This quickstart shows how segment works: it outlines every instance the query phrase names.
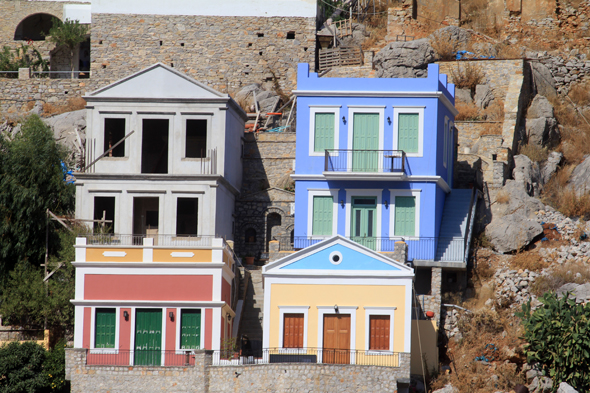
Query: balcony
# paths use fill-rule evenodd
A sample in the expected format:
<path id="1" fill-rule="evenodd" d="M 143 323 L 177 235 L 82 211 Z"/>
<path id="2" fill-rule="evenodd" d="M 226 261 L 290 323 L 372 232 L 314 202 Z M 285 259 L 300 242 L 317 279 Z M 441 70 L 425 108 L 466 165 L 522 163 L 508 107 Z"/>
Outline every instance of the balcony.
<path id="1" fill-rule="evenodd" d="M 147 245 L 152 246 L 181 247 L 212 247 L 215 236 L 210 235 L 186 236 L 171 234 L 138 234 L 140 235 L 101 233 L 93 233 L 89 234 L 81 234 L 77 236 L 86 239 L 86 244 L 90 246 L 142 246 Z"/>
<path id="2" fill-rule="evenodd" d="M 405 166 L 406 156 L 404 151 L 400 150 L 357 150 L 335 149 L 325 149 L 325 156 L 324 175 L 327 179 L 338 180 L 356 179 L 359 180 L 376 180 L 380 179 L 389 180 L 393 178 L 403 178 L 405 175 Z"/>

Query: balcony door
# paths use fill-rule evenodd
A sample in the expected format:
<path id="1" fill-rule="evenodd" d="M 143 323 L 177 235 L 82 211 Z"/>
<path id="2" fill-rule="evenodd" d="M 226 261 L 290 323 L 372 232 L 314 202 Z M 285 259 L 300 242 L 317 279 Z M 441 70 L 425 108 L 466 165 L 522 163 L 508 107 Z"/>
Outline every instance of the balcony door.
<path id="1" fill-rule="evenodd" d="M 162 333 L 162 309 L 137 309 L 136 314 L 135 341 L 135 346 L 134 365 L 140 365 L 157 366 L 161 365 Z"/>
<path id="2" fill-rule="evenodd" d="M 351 239 L 360 244 L 373 250 L 376 250 L 376 240 L 375 236 L 376 232 L 376 218 L 377 210 L 376 197 L 352 197 L 351 232 Z"/>
<path id="3" fill-rule="evenodd" d="M 332 364 L 350 364 L 350 342 L 351 318 L 350 314 L 325 314 L 323 324 L 323 351 L 322 362 Z"/>
<path id="4" fill-rule="evenodd" d="M 353 115 L 352 162 L 352 170 L 358 172 L 375 172 L 378 170 L 379 130 L 379 113 L 356 113 Z"/>

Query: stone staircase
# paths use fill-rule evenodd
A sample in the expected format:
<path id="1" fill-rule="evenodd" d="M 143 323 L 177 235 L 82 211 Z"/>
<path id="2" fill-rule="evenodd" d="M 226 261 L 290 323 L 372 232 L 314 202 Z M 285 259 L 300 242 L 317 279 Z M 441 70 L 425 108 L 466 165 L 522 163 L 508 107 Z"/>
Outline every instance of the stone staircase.
<path id="1" fill-rule="evenodd" d="M 247 284 L 246 294 L 242 317 L 241 319 L 238 337 L 246 334 L 252 343 L 254 350 L 261 348 L 262 340 L 262 324 L 264 295 L 264 291 L 262 285 L 262 266 L 246 266 L 245 268 L 248 273 L 244 277 L 250 281 Z"/>

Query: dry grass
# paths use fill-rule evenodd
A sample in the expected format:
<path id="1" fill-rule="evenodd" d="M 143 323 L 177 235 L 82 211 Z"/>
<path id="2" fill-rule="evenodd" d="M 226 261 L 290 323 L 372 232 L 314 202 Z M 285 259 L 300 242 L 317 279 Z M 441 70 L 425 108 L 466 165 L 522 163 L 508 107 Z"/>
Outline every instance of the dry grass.
<path id="1" fill-rule="evenodd" d="M 456 88 L 465 89 L 469 89 L 474 92 L 477 85 L 485 81 L 485 74 L 480 66 L 478 65 L 467 62 L 463 66 L 458 64 L 455 68 L 450 70 L 451 81 L 455 84 Z"/>
<path id="2" fill-rule="evenodd" d="M 519 269 L 526 270 L 538 272 L 548 266 L 548 264 L 537 252 L 531 251 L 524 251 L 514 255 L 511 259 L 510 264 L 513 269 Z"/>
<path id="3" fill-rule="evenodd" d="M 582 107 L 590 105 L 590 82 L 586 81 L 584 82 L 578 83 L 571 87 L 568 96 L 578 107 Z"/>
<path id="4" fill-rule="evenodd" d="M 370 35 L 361 46 L 363 50 L 367 50 L 376 46 L 377 43 L 384 41 L 387 34 L 387 21 L 388 9 L 387 2 L 383 3 L 375 4 L 375 15 L 369 15 L 364 23 L 367 31 Z"/>
<path id="5" fill-rule="evenodd" d="M 504 115 L 505 117 L 504 108 L 504 101 L 500 99 L 494 99 L 492 102 L 484 111 L 487 120 L 492 121 L 504 121 Z"/>
<path id="6" fill-rule="evenodd" d="M 506 204 L 510 202 L 510 197 L 507 191 L 503 190 L 501 190 L 497 193 L 496 198 L 496 202 L 502 204 Z"/>
<path id="7" fill-rule="evenodd" d="M 549 152 L 546 147 L 543 148 L 536 145 L 527 143 L 528 144 L 519 144 L 518 154 L 522 154 L 526 156 L 534 162 L 540 162 L 545 160 L 548 158 Z"/>
<path id="8" fill-rule="evenodd" d="M 483 116 L 481 109 L 476 106 L 475 104 L 471 103 L 466 103 L 458 102 L 454 105 L 459 113 L 455 117 L 455 121 L 474 121 L 481 120 Z"/>
<path id="9" fill-rule="evenodd" d="M 498 123 L 482 123 L 482 128 L 480 132 L 480 136 L 489 135 L 502 135 L 502 124 Z"/>
<path id="10" fill-rule="evenodd" d="M 590 192 L 580 195 L 572 188 L 568 185 L 568 181 L 574 168 L 574 165 L 568 165 L 557 172 L 544 187 L 543 201 L 555 208 L 568 217 L 581 217 L 585 219 L 590 218 Z"/>
<path id="11" fill-rule="evenodd" d="M 569 262 L 562 265 L 557 265 L 550 274 L 538 277 L 531 285 L 531 292 L 536 295 L 540 296 L 547 292 L 554 291 L 563 285 L 569 283 L 583 284 L 590 281 L 590 268 L 582 264 L 571 262 Z"/>
<path id="12" fill-rule="evenodd" d="M 78 110 L 84 109 L 86 105 L 86 101 L 81 97 L 77 97 L 68 99 L 66 103 L 61 105 L 56 105 L 49 103 L 44 103 L 43 108 L 42 116 L 47 117 Z"/>
<path id="13" fill-rule="evenodd" d="M 451 32 L 435 32 L 432 39 L 430 40 L 430 44 L 435 51 L 437 55 L 438 60 L 454 60 L 456 57 L 456 53 L 459 48 L 459 42 L 452 37 Z"/>
<path id="14" fill-rule="evenodd" d="M 496 45 L 497 58 L 502 59 L 515 59 L 524 57 L 524 52 L 521 46 L 511 45 L 508 43 L 501 43 Z"/>

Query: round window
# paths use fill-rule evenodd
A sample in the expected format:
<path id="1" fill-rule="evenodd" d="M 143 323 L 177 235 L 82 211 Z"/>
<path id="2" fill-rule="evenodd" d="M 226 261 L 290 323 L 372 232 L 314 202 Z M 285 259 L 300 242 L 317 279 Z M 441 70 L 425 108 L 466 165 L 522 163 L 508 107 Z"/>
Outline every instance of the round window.
<path id="1" fill-rule="evenodd" d="M 331 253 L 329 257 L 331 263 L 335 265 L 337 265 L 341 263 L 343 258 L 341 253 L 337 251 L 335 251 Z"/>

